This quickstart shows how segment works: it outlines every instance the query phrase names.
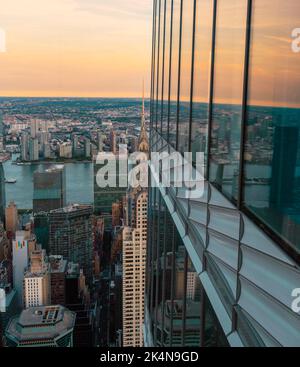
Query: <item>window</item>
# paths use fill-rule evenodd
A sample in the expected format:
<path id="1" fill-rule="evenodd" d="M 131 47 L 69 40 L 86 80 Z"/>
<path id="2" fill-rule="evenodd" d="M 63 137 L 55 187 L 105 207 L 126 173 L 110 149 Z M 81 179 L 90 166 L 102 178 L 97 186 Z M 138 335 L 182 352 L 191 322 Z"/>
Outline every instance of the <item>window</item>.
<path id="1" fill-rule="evenodd" d="M 171 51 L 172 49 L 171 58 L 171 79 L 170 102 L 170 107 L 169 130 L 169 143 L 174 147 L 176 147 L 177 133 L 177 112 L 178 90 L 178 85 L 179 49 L 180 27 L 180 20 L 181 0 L 173 0 L 173 5 L 172 28 L 172 38 Z"/>
<path id="2" fill-rule="evenodd" d="M 300 2 L 295 0 L 288 0 L 283 2 L 279 0 L 271 1 L 263 0 L 258 2 L 254 0 L 250 56 L 248 102 L 246 124 L 246 139 L 244 160 L 245 164 L 244 177 L 244 201 L 247 208 L 300 253 L 300 87 L 300 76 L 299 72 L 300 54 L 292 51 L 293 39 L 291 35 L 293 27 L 299 26 Z"/>
<path id="3" fill-rule="evenodd" d="M 209 106 L 210 85 L 211 63 L 212 33 L 213 23 L 213 0 L 196 0 L 196 14 L 195 37 L 194 73 L 193 92 L 192 122 L 191 141 L 191 149 L 193 153 L 193 160 L 195 163 L 196 153 L 205 153 L 205 165 L 207 165 L 207 153 Z"/>
<path id="4" fill-rule="evenodd" d="M 168 131 L 169 109 L 169 95 L 170 73 L 170 49 L 171 43 L 170 45 L 171 37 L 171 19 L 172 1 L 166 0 L 165 3 L 166 8 L 165 13 L 165 32 L 164 55 L 164 74 L 163 87 L 162 120 L 162 135 L 167 141 L 168 137 Z"/>
<path id="5" fill-rule="evenodd" d="M 180 78 L 179 101 L 179 111 L 178 134 L 178 151 L 183 153 L 188 152 L 189 146 L 190 109 L 191 86 L 192 66 L 193 36 L 194 4 L 194 0 L 182 0 L 182 23 L 180 57 Z"/>
<path id="6" fill-rule="evenodd" d="M 215 57 L 214 85 L 210 161 L 210 181 L 230 199 L 236 201 L 238 197 L 238 189 L 240 162 L 241 117 L 242 113 L 243 80 L 245 45 L 245 28 L 247 13 L 247 0 L 219 0 L 217 9 Z"/>

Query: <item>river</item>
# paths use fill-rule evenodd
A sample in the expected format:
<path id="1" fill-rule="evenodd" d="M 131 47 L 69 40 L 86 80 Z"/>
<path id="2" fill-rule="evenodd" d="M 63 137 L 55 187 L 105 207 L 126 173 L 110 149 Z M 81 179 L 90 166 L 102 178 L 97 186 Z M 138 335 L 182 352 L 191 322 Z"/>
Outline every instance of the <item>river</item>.
<path id="1" fill-rule="evenodd" d="M 3 164 L 6 179 L 17 179 L 17 184 L 6 184 L 6 200 L 7 206 L 10 201 L 14 201 L 19 209 L 32 209 L 33 191 L 33 175 L 36 170 L 43 168 L 44 164 L 20 166 L 12 164 L 12 161 L 8 161 Z M 66 198 L 68 203 L 92 204 L 94 200 L 93 179 L 93 163 L 70 163 L 65 164 L 66 170 L 66 190 L 67 188 Z"/>

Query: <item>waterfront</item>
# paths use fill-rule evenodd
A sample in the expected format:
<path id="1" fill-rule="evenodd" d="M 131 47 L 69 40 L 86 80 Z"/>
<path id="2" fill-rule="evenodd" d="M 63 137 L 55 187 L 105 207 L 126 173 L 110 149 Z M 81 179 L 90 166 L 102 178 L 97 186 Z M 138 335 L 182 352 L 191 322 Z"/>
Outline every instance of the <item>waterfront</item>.
<path id="1" fill-rule="evenodd" d="M 35 171 L 40 170 L 48 166 L 43 164 L 33 165 L 24 165 L 20 166 L 12 164 L 12 159 L 3 164 L 6 179 L 15 179 L 18 181 L 14 184 L 6 184 L 6 202 L 14 201 L 17 205 L 19 209 L 32 209 L 33 187 L 33 175 Z M 93 203 L 93 167 L 92 163 L 70 163 L 66 164 L 65 163 L 66 171 L 67 203 Z"/>

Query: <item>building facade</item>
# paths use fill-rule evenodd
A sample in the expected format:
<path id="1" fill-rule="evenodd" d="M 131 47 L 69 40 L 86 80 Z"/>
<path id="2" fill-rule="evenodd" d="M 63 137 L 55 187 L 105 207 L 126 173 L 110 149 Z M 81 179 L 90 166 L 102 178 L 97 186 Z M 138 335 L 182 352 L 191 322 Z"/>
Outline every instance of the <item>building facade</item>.
<path id="1" fill-rule="evenodd" d="M 78 263 L 83 270 L 89 282 L 90 282 L 92 278 L 93 262 L 93 224 L 92 222 L 93 210 L 92 206 L 84 205 L 74 205 L 76 204 L 64 208 L 51 211 L 49 215 L 49 244 L 50 254 L 54 255 L 58 254 L 62 256 L 70 262 Z"/>
<path id="2" fill-rule="evenodd" d="M 123 347 L 142 347 L 144 344 L 143 336 L 145 288 L 146 266 L 147 228 L 147 211 L 148 195 L 147 191 L 141 190 L 136 196 L 136 210 L 135 225 L 130 227 L 125 226 L 122 235 L 123 283 Z"/>
<path id="3" fill-rule="evenodd" d="M 5 177 L 3 165 L 4 164 L 0 163 L 0 219 L 4 224 L 5 218 L 5 212 L 6 202 L 5 183 Z"/>
<path id="4" fill-rule="evenodd" d="M 14 289 L 16 290 L 17 294 L 18 308 L 23 308 L 24 301 L 23 292 L 23 283 L 25 270 L 27 269 L 29 262 L 29 258 L 28 237 L 26 231 L 17 231 L 15 240 L 13 242 L 13 279 Z"/>
<path id="5" fill-rule="evenodd" d="M 51 295 L 50 272 L 50 265 L 46 256 L 46 250 L 38 250 L 32 252 L 30 258 L 30 264 L 29 269 L 25 272 L 24 277 L 24 304 L 25 308 L 44 306 L 50 305 L 51 301 Z"/>
<path id="6" fill-rule="evenodd" d="M 122 233 L 122 250 L 123 272 L 122 298 L 123 308 L 123 347 L 142 347 L 144 344 L 143 324 L 144 326 L 145 293 L 147 233 L 148 192 L 147 189 L 140 187 L 135 188 L 129 187 L 126 197 L 126 205 L 125 226 Z M 139 140 L 138 151 L 140 154 L 140 160 L 147 159 L 149 151 L 149 144 L 145 121 L 144 97 L 143 96 L 141 126 L 141 130 Z M 129 169 L 134 169 L 134 163 L 139 164 L 138 158 L 136 162 L 129 162 Z"/>
<path id="7" fill-rule="evenodd" d="M 54 166 L 48 169 L 43 172 L 38 171 L 34 173 L 34 183 L 33 206 L 33 210 L 35 214 L 42 212 L 48 212 L 52 210 L 58 209 L 66 206 L 66 179 L 65 168 L 62 164 L 58 166 Z"/>
<path id="8" fill-rule="evenodd" d="M 196 188 L 186 184 L 178 185 L 177 178 L 178 167 L 171 162 L 171 186 L 163 185 L 161 178 L 165 173 L 162 164 L 150 164 L 151 177 L 157 185 L 149 190 L 149 215 L 146 310 L 145 321 L 145 345 L 161 346 L 300 346 L 300 315 L 292 310 L 293 292 L 300 284 L 299 204 L 300 200 L 299 149 L 300 93 L 296 75 L 299 71 L 299 53 L 295 52 L 295 39 L 291 38 L 291 24 L 296 24 L 300 14 L 299 1 L 203 0 L 154 0 L 154 7 L 151 100 L 151 152 L 168 153 L 193 153 L 179 165 L 180 169 L 188 168 L 196 178 Z M 197 156 L 202 158 L 199 166 Z"/>

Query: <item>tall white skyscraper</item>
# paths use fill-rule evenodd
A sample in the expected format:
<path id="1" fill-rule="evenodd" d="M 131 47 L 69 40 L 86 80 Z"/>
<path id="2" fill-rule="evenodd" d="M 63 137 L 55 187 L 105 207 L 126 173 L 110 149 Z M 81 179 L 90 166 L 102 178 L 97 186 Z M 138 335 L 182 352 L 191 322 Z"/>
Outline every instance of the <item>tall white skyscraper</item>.
<path id="1" fill-rule="evenodd" d="M 51 293 L 50 288 L 50 265 L 46 257 L 46 250 L 39 250 L 31 252 L 30 261 L 30 266 L 24 277 L 24 304 L 25 308 L 35 307 L 42 306 L 46 306 L 50 304 Z"/>
<path id="2" fill-rule="evenodd" d="M 143 329 L 144 319 L 144 307 L 146 258 L 147 236 L 148 191 L 139 187 L 135 189 L 129 189 L 127 195 L 127 206 L 126 225 L 123 230 L 123 347 L 142 347 L 144 343 Z M 149 154 L 149 145 L 145 126 L 144 97 L 143 99 L 142 118 L 141 130 L 138 151 Z"/>

